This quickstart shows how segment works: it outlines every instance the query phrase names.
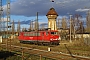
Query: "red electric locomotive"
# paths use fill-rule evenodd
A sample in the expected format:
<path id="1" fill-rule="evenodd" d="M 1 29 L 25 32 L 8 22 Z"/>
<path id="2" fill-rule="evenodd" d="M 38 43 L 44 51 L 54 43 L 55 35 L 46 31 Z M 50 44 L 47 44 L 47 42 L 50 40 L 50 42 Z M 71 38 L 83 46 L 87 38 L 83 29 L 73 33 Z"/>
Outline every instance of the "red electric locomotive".
<path id="1" fill-rule="evenodd" d="M 60 41 L 60 39 L 58 38 L 60 38 L 58 34 L 58 31 L 52 30 L 49 30 L 45 31 L 40 31 L 36 32 L 38 31 L 26 32 L 20 32 L 19 37 L 19 41 L 23 43 L 28 42 L 38 44 L 54 44 L 58 45 Z"/>

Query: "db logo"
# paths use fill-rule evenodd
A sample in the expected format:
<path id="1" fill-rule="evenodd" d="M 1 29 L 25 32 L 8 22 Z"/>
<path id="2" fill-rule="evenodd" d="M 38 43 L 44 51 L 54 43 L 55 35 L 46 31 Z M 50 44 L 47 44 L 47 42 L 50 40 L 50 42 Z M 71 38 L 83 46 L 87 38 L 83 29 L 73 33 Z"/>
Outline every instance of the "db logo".
<path id="1" fill-rule="evenodd" d="M 31 39 L 33 39 L 33 37 L 28 37 Z"/>

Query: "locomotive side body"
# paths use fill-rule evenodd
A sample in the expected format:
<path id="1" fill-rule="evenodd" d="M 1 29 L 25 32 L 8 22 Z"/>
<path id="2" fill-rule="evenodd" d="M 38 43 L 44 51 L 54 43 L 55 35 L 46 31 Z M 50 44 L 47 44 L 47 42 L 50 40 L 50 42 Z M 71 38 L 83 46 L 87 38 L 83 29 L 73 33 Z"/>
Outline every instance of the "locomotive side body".
<path id="1" fill-rule="evenodd" d="M 20 42 L 24 42 L 37 43 L 44 43 L 55 44 L 59 44 L 59 34 L 58 36 L 57 31 L 40 31 L 36 32 L 20 32 L 19 38 L 18 36 Z"/>

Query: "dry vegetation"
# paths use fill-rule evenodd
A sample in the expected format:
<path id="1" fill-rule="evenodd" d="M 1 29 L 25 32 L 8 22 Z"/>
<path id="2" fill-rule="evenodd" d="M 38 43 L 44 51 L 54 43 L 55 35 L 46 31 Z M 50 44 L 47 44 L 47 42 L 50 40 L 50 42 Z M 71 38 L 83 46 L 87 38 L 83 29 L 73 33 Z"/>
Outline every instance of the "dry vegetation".
<path id="1" fill-rule="evenodd" d="M 44 46 L 40 45 L 28 44 L 23 44 L 19 43 L 18 39 L 14 39 L 13 41 L 14 41 L 13 45 L 18 45 L 27 47 L 31 48 L 36 49 L 48 50 L 48 47 L 52 48 L 51 49 L 51 51 L 60 52 L 71 54 L 83 56 L 90 57 L 90 45 L 85 44 L 83 40 L 75 40 L 77 41 L 73 40 L 71 44 L 68 39 L 66 42 L 66 40 L 60 41 L 60 45 L 56 46 Z M 4 41 L 4 43 L 5 43 L 5 42 Z"/>
<path id="2" fill-rule="evenodd" d="M 71 44 L 69 41 L 67 41 L 63 40 L 65 41 L 61 41 L 60 45 L 56 46 L 43 46 L 39 45 L 25 44 L 21 45 L 23 46 L 27 46 L 31 48 L 37 49 L 48 50 L 48 47 L 52 48 L 51 49 L 51 51 L 60 52 L 66 53 L 70 54 L 71 52 L 71 54 L 83 56 L 90 57 L 90 46 L 89 45 L 85 44 L 83 40 L 78 40 L 74 41 L 73 40 Z"/>
<path id="3" fill-rule="evenodd" d="M 76 41 L 72 41 L 72 43 L 69 43 L 69 41 L 61 41 L 61 43 L 60 46 L 56 46 L 54 49 L 52 48 L 52 50 L 55 50 L 56 51 L 58 50 L 58 51 L 64 52 L 64 53 L 71 53 L 76 55 L 87 56 L 87 57 L 90 57 L 90 46 L 85 44 L 83 40 L 76 40 Z M 57 48 L 56 47 L 57 47 Z M 55 49 L 56 48 L 56 49 Z"/>

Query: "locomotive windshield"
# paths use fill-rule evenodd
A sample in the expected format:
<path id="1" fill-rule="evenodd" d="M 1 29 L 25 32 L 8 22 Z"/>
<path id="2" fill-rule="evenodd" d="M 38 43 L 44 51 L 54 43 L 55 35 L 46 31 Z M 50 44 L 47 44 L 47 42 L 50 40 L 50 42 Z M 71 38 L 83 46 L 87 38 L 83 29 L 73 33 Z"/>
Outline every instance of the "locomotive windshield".
<path id="1" fill-rule="evenodd" d="M 52 35 L 57 35 L 57 32 L 51 32 Z"/>

